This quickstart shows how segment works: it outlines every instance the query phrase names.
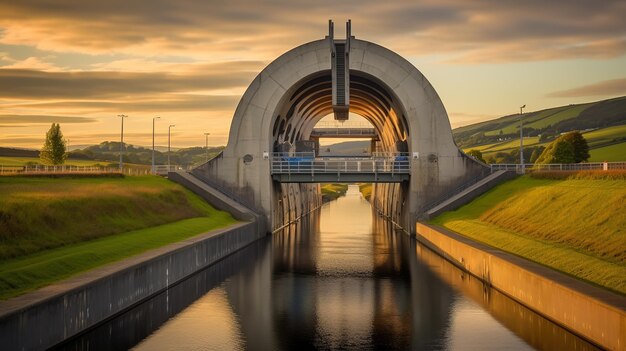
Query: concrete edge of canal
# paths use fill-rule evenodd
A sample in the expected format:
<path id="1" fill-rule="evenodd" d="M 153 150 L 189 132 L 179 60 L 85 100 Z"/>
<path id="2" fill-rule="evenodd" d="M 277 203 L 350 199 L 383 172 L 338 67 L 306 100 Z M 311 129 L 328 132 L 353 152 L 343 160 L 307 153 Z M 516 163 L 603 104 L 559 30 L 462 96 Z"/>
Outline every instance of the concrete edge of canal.
<path id="1" fill-rule="evenodd" d="M 596 287 L 541 265 L 474 241 L 444 228 L 417 222 L 416 227 L 416 239 L 463 270 L 475 276 L 488 285 L 495 288 L 522 304 L 576 334 L 604 348 L 615 350 L 626 350 L 626 298 L 601 288 Z"/>
<path id="2" fill-rule="evenodd" d="M 161 292 L 180 281 L 245 247 L 266 235 L 254 214 L 230 199 L 222 199 L 219 208 L 230 212 L 234 217 L 246 220 L 227 227 L 215 230 L 101 267 L 12 299 L 0 302 L 0 337 L 3 349 L 20 350 L 45 349 L 86 331 L 102 322 L 119 314 Z M 207 200 L 214 200 L 213 195 L 201 194 Z M 203 189 L 191 187 L 194 192 L 203 192 Z"/>

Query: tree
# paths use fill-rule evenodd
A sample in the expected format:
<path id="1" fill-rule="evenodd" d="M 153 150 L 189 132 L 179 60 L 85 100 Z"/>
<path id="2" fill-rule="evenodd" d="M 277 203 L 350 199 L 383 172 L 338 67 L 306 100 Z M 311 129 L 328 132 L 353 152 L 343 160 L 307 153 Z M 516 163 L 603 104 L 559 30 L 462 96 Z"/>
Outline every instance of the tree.
<path id="1" fill-rule="evenodd" d="M 64 163 L 67 156 L 66 149 L 66 142 L 63 138 L 63 135 L 60 129 L 60 125 L 53 123 L 51 127 L 46 134 L 46 139 L 42 148 L 40 152 L 40 158 L 42 162 L 46 164 L 59 165 Z"/>
<path id="2" fill-rule="evenodd" d="M 589 147 L 586 140 L 583 136 L 579 131 L 572 131 L 562 136 L 561 138 L 566 141 L 572 144 L 574 149 L 574 162 L 579 163 L 588 160 L 590 156 L 589 151 Z"/>
<path id="3" fill-rule="evenodd" d="M 486 162 L 484 159 L 481 151 L 475 149 L 471 149 L 467 154 L 469 156 L 481 162 L 486 163 Z"/>
<path id="4" fill-rule="evenodd" d="M 531 155 L 530 159 L 530 163 L 535 163 L 539 157 L 545 149 L 545 147 L 543 146 L 539 146 L 535 148 L 534 148 Z"/>
<path id="5" fill-rule="evenodd" d="M 540 164 L 559 163 L 574 163 L 574 146 L 569 142 L 560 137 L 549 145 L 542 153 L 536 161 L 536 163 Z"/>

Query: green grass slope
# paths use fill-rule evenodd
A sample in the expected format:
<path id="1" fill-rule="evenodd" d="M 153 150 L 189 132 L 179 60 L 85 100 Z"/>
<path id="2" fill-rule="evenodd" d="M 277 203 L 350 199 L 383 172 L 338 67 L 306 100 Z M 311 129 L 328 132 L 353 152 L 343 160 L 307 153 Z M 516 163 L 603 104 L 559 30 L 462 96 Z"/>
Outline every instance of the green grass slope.
<path id="1" fill-rule="evenodd" d="M 564 180 L 538 179 L 525 176 L 499 186 L 460 209 L 440 215 L 433 222 L 476 240 L 529 259 L 587 281 L 626 295 L 626 210 L 626 176 L 619 179 L 568 179 Z"/>
<path id="2" fill-rule="evenodd" d="M 216 210 L 200 198 L 179 185 L 159 177 L 146 176 L 121 178 L 40 178 L 0 177 L 0 298 L 10 297 L 103 264 L 234 223 L 234 219 L 228 213 Z"/>
<path id="3" fill-rule="evenodd" d="M 626 161 L 626 142 L 603 147 L 590 150 L 590 162 L 605 162 L 603 161 L 611 162 L 615 162 Z"/>

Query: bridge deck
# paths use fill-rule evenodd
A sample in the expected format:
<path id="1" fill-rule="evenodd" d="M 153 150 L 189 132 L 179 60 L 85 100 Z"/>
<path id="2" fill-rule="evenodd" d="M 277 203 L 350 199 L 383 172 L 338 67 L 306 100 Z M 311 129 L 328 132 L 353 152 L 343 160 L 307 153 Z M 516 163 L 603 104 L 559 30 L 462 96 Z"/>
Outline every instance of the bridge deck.
<path id="1" fill-rule="evenodd" d="M 408 155 L 402 154 L 393 154 L 373 155 L 369 157 L 313 157 L 313 153 L 302 153 L 288 155 L 282 154 L 274 154 L 271 161 L 271 171 L 272 177 L 275 181 L 289 183 L 315 183 L 338 182 L 400 182 L 407 181 L 410 176 L 410 164 Z"/>
<path id="2" fill-rule="evenodd" d="M 272 180 L 282 183 L 399 183 L 410 180 L 409 174 L 396 174 L 382 173 L 378 174 L 372 173 L 337 173 L 333 174 L 329 173 L 311 174 L 297 173 L 299 174 L 272 174 Z"/>

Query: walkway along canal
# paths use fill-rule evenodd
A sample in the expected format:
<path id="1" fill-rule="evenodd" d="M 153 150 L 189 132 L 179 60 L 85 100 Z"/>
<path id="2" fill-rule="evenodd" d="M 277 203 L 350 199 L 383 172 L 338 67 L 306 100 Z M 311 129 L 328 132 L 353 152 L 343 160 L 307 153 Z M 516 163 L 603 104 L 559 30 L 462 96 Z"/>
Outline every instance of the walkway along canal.
<path id="1" fill-rule="evenodd" d="M 395 233 L 389 223 L 373 215 L 370 204 L 360 197 L 357 185 L 351 185 L 346 196 L 325 205 L 299 223 L 256 242 L 183 281 L 151 299 L 60 346 L 64 349 L 121 349 L 134 347 L 139 350 L 170 349 L 337 349 L 540 349 L 595 350 L 592 345 L 485 285 L 401 232 Z"/>

